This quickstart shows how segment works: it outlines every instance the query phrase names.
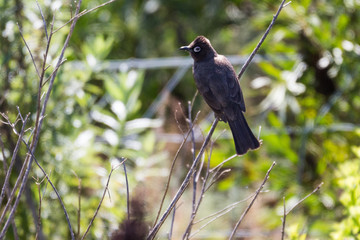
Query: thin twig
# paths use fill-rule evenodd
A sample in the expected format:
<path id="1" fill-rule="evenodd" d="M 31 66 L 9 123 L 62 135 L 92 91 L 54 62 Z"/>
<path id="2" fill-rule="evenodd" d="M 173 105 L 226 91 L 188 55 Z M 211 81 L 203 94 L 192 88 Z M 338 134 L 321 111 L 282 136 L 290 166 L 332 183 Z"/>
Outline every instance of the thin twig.
<path id="1" fill-rule="evenodd" d="M 198 229 L 192 233 L 189 237 L 190 239 L 193 237 L 203 229 L 213 222 L 229 212 L 233 209 L 240 203 L 244 202 L 248 200 L 252 197 L 253 197 L 255 193 L 244 199 L 239 201 L 232 204 L 217 212 L 201 219 L 193 223 L 194 224 L 196 224 L 205 220 L 209 218 L 211 218 L 209 221 L 204 224 Z"/>
<path id="2" fill-rule="evenodd" d="M 36 0 L 36 3 L 38 7 L 43 21 L 44 29 L 47 41 L 49 39 L 47 29 L 46 22 L 44 16 L 44 15 L 40 6 L 38 2 L 38 0 Z"/>
<path id="3" fill-rule="evenodd" d="M 8 188 L 10 176 L 12 171 L 12 169 L 15 163 L 15 160 L 17 156 L 20 146 L 22 137 L 23 137 L 25 130 L 26 124 L 29 118 L 29 113 L 25 118 L 23 123 L 22 128 L 19 134 L 19 135 L 15 148 L 13 152 L 11 162 L 10 160 L 9 168 L 7 169 L 5 178 L 1 193 L 0 198 L 0 206 L 1 206 L 5 193 L 6 188 Z M 9 195 L 8 197 L 8 201 L 11 201 L 12 199 Z M 2 222 L 3 218 L 0 218 L 0 223 Z M 7 117 L 5 114 L 2 114 L 3 117 Z M 8 122 L 11 121 L 7 118 Z M 7 159 L 4 159 L 4 163 L 5 161 Z M 15 126 L 12 127 L 15 129 Z M 5 208 L 4 211 L 6 210 Z"/>
<path id="4" fill-rule="evenodd" d="M 130 196 L 129 191 L 129 187 L 127 173 L 125 160 L 126 159 L 122 158 L 123 162 L 123 166 L 125 177 L 126 185 L 127 197 L 126 195 L 127 199 L 127 218 L 129 221 L 130 217 L 130 205 L 129 194 Z"/>
<path id="5" fill-rule="evenodd" d="M 286 215 L 287 215 L 296 207 L 309 197 L 320 189 L 323 184 L 323 182 L 321 182 L 314 190 L 298 202 L 288 211 L 287 211 Z"/>
<path id="6" fill-rule="evenodd" d="M 314 190 L 299 201 L 293 206 L 290 210 L 286 211 L 285 201 L 285 197 L 283 198 L 284 204 L 283 202 L 284 208 L 283 218 L 282 220 L 281 239 L 283 240 L 285 236 L 285 232 L 286 218 L 289 213 L 296 207 L 304 201 L 309 197 L 315 193 L 320 189 L 323 184 L 323 182 L 321 182 Z"/>
<path id="7" fill-rule="evenodd" d="M 163 205 L 164 202 L 169 188 L 170 182 L 174 168 L 175 164 L 181 150 L 185 144 L 191 132 L 191 129 L 189 129 L 183 140 L 176 153 L 173 159 L 169 174 L 165 188 L 165 189 L 160 205 L 156 218 L 153 225 L 154 228 L 160 216 Z M 199 112 L 198 113 L 195 118 L 194 121 L 195 123 L 197 120 L 197 119 Z"/>
<path id="8" fill-rule="evenodd" d="M 192 223 L 192 222 L 195 217 L 197 207 L 196 206 L 196 201 L 197 195 L 196 197 L 198 177 L 193 177 L 193 194 L 192 207 L 192 211 L 189 224 L 186 231 L 184 235 L 187 236 L 189 236 L 191 231 Z M 193 128 L 193 123 L 191 114 L 192 110 L 192 105 L 190 101 L 188 103 L 188 119 L 189 127 L 191 130 L 191 149 L 193 160 L 194 161 L 196 156 L 195 153 L 196 144 L 195 143 L 195 136 Z M 194 176 L 195 176 L 197 171 L 195 168 L 194 172 Z M 201 169 L 199 169 L 198 172 L 201 173 Z M 202 166 L 202 164 L 199 165 Z"/>
<path id="9" fill-rule="evenodd" d="M 73 174 L 74 174 L 78 181 L 78 202 L 77 219 L 77 226 L 76 239 L 78 239 L 80 235 L 80 227 L 81 211 L 81 195 L 82 185 L 82 181 L 80 177 L 78 176 L 74 170 L 72 170 Z"/>
<path id="10" fill-rule="evenodd" d="M 238 228 L 245 216 L 247 214 L 254 203 L 257 197 L 264 186 L 269 177 L 269 175 L 271 171 L 276 164 L 275 160 L 267 172 L 265 177 L 262 183 L 258 189 L 257 189 L 254 197 L 248 206 L 245 210 L 236 224 L 229 238 L 229 240 L 233 239 Z"/>
<path id="11" fill-rule="evenodd" d="M 210 161 L 212 154 L 213 145 L 214 141 L 211 142 L 210 152 L 208 156 L 207 166 L 207 170 L 204 178 L 201 190 L 201 195 L 200 193 L 199 199 L 197 203 L 195 202 L 193 204 L 193 210 L 191 215 L 190 220 L 183 236 L 183 239 L 189 239 L 191 232 L 194 220 L 204 196 L 204 194 L 206 190 L 206 183 L 208 179 L 210 171 Z M 201 170 L 199 170 L 199 172 L 200 174 Z M 197 199 L 193 200 L 193 201 L 197 201 L 195 200 Z"/>
<path id="12" fill-rule="evenodd" d="M 107 2 L 106 2 L 95 7 L 89 10 L 83 10 L 81 13 L 77 12 L 76 12 L 74 17 L 73 17 L 64 24 L 58 28 L 54 31 L 53 30 L 53 34 L 54 34 L 68 24 L 78 18 L 99 8 L 111 3 L 117 0 L 111 0 Z"/>
<path id="13" fill-rule="evenodd" d="M 206 188 L 205 191 L 208 191 L 214 183 L 215 183 L 225 174 L 231 171 L 231 169 L 227 169 L 223 170 L 219 175 L 217 171 L 215 174 L 214 173 L 209 184 Z"/>
<path id="14" fill-rule="evenodd" d="M 7 162 L 4 150 L 5 147 L 1 137 L 1 134 L 0 136 L 0 143 L 2 151 L 3 161 L 4 175 L 8 174 L 7 173 Z M 17 228 L 14 219 L 13 219 L 11 223 L 12 225 L 14 236 L 14 237 L 16 240 L 19 239 L 17 231 Z M 6 194 L 8 198 L 10 197 L 11 193 L 11 189 L 9 185 L 9 183 L 6 187 L 4 184 L 5 188 Z M 1 203 L 0 205 L 1 207 Z"/>
<path id="15" fill-rule="evenodd" d="M 38 210 L 38 214 L 36 228 L 36 234 L 35 239 L 37 240 L 39 237 L 39 235 L 41 227 L 41 215 L 42 203 L 43 195 L 41 195 L 41 187 L 40 187 L 42 182 L 44 181 L 45 177 L 39 182 L 38 179 L 35 179 L 38 190 L 39 204 Z"/>
<path id="16" fill-rule="evenodd" d="M 203 153 L 204 153 L 206 147 L 209 142 L 218 122 L 218 118 L 215 118 L 215 119 L 207 136 L 196 158 L 188 172 L 183 182 L 177 192 L 175 196 L 162 216 L 157 224 L 153 227 L 148 236 L 147 239 L 150 240 L 154 239 L 157 233 L 162 225 L 165 221 L 171 211 L 175 206 L 187 187 L 193 175 L 193 172 L 201 158 Z"/>
<path id="17" fill-rule="evenodd" d="M 209 181 L 209 183 L 207 187 L 206 188 L 205 192 L 218 180 L 221 176 L 231 170 L 229 169 L 227 169 L 223 171 L 219 174 L 218 174 L 221 169 L 222 166 L 227 162 L 238 156 L 239 155 L 235 154 L 228 158 L 223 161 L 215 167 L 209 170 L 211 171 L 208 172 L 213 173 Z"/>
<path id="18" fill-rule="evenodd" d="M 172 235 L 174 223 L 176 211 L 176 205 L 173 209 L 173 212 L 171 221 L 170 228 L 168 236 L 168 240 L 171 240 L 172 239 Z"/>
<path id="19" fill-rule="evenodd" d="M 233 203 L 214 213 L 208 216 L 202 218 L 196 221 L 194 221 L 194 224 L 197 224 L 206 220 L 210 218 L 216 217 L 215 218 L 215 219 L 223 215 L 234 208 L 239 204 L 243 202 L 247 201 L 252 198 L 255 194 L 256 193 L 251 194 L 251 195 L 244 199 Z"/>
<path id="20" fill-rule="evenodd" d="M 96 217 L 99 211 L 106 194 L 107 191 L 109 191 L 108 187 L 110 182 L 111 176 L 113 172 L 119 165 L 117 166 L 112 168 L 109 174 L 107 181 L 102 197 L 94 214 L 94 215 L 91 220 L 84 234 L 81 239 L 81 240 L 85 239 L 85 238 L 89 231 L 92 225 L 92 224 Z M 124 159 L 120 164 L 120 165 L 124 163 L 126 159 Z"/>
<path id="21" fill-rule="evenodd" d="M 60 64 L 60 65 L 55 68 L 48 78 L 44 81 L 43 82 L 41 86 L 42 87 L 49 81 L 56 72 L 63 64 L 64 63 L 68 60 L 67 59 L 63 59 L 63 60 Z"/>
<path id="22" fill-rule="evenodd" d="M 33 63 L 38 76 L 40 79 L 40 74 L 36 64 L 35 60 L 29 47 L 22 33 L 22 31 L 19 24 L 17 23 L 20 35 L 30 55 L 32 59 L 32 61 Z"/>
<path id="23" fill-rule="evenodd" d="M 7 161 L 5 153 L 5 148 L 4 144 L 2 140 L 2 136 L 0 134 L 0 144 L 1 148 L 2 156 L 4 174 L 6 177 L 7 171 L 8 173 Z M 1 202 L 4 196 L 3 195 L 3 191 L 0 196 L 0 205 L 1 207 Z M 3 188 L 8 189 L 8 185 L 7 187 L 5 184 L 4 182 Z"/>
<path id="24" fill-rule="evenodd" d="M 283 8 L 289 4 L 288 2 L 286 5 L 284 5 L 286 0 L 282 0 L 282 1 L 279 7 L 270 24 L 264 34 L 255 48 L 242 67 L 238 76 L 239 81 L 240 79 L 256 54 L 262 44 L 266 38 L 274 24 L 278 16 Z"/>
<path id="25" fill-rule="evenodd" d="M 281 240 L 284 240 L 285 234 L 285 229 L 286 215 L 287 217 L 286 212 L 286 210 L 285 197 L 283 197 L 283 216 L 282 223 L 281 236 Z"/>
<path id="26" fill-rule="evenodd" d="M 58 198 L 61 206 L 62 206 L 67 222 L 70 230 L 72 231 L 71 222 L 70 224 L 70 219 L 65 206 L 62 200 L 61 196 L 57 190 L 55 186 L 50 179 L 49 175 L 47 174 L 40 164 L 31 150 L 30 147 L 24 139 L 22 139 L 22 142 L 26 145 L 27 149 L 30 154 L 32 158 L 40 169 L 44 175 L 47 180 L 48 183 L 50 184 Z"/>

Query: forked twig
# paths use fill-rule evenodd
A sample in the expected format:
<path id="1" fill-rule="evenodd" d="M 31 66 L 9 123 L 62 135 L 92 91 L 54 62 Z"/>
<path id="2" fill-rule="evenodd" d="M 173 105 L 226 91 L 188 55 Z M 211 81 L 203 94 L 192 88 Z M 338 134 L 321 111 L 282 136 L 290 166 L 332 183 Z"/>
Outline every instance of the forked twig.
<path id="1" fill-rule="evenodd" d="M 175 196 L 162 216 L 157 224 L 153 227 L 148 236 L 147 239 L 150 240 L 154 239 L 157 233 L 162 225 L 163 224 L 173 208 L 174 208 L 176 204 L 184 192 L 188 185 L 193 175 L 194 170 L 199 162 L 206 147 L 211 138 L 212 135 L 216 127 L 218 122 L 218 118 L 215 118 L 215 119 L 207 136 L 196 158 L 188 172 L 185 178 L 177 192 Z"/>
<path id="2" fill-rule="evenodd" d="M 321 182 L 314 190 L 299 201 L 293 206 L 290 210 L 286 211 L 285 202 L 285 197 L 283 198 L 284 204 L 284 212 L 282 222 L 282 227 L 281 231 L 282 237 L 281 239 L 283 240 L 285 236 L 285 230 L 286 220 L 286 216 L 296 207 L 304 201 L 309 197 L 315 193 L 320 189 L 323 184 L 323 182 Z"/>
<path id="3" fill-rule="evenodd" d="M 47 174 L 40 164 L 31 150 L 30 147 L 26 141 L 22 138 L 22 142 L 26 145 L 27 149 L 30 154 L 32 158 L 40 169 L 44 175 L 47 180 L 48 183 L 50 184 L 58 198 L 61 205 L 63 209 L 69 228 L 71 228 L 71 226 L 70 219 L 65 206 L 60 195 L 55 186 L 50 179 L 49 175 Z M 18 194 L 18 196 L 17 199 L 19 196 Z M 8 220 L 10 219 L 9 217 Z"/>
<path id="4" fill-rule="evenodd" d="M 80 13 L 76 12 L 74 17 L 73 17 L 61 26 L 51 33 L 55 34 L 53 33 L 55 33 L 71 22 L 80 17 L 97 9 L 104 6 L 109 4 L 117 0 L 111 0 L 109 1 L 104 3 L 97 6 L 93 8 L 88 10 L 84 10 Z"/>
<path id="5" fill-rule="evenodd" d="M 156 218 L 153 225 L 154 228 L 156 224 L 161 213 L 162 207 L 164 202 L 169 188 L 170 182 L 174 168 L 175 164 L 181 150 L 185 144 L 191 132 L 191 129 L 189 129 L 184 138 L 175 155 L 173 159 L 169 174 L 165 188 L 165 189 L 160 205 Z M 195 118 L 194 121 L 195 123 L 197 120 L 197 119 L 199 112 L 198 113 Z"/>
<path id="6" fill-rule="evenodd" d="M 229 238 L 229 240 L 233 239 L 238 228 L 245 216 L 247 214 L 254 203 L 257 197 L 264 186 L 269 177 L 269 175 L 271 171 L 276 164 L 275 160 L 267 172 L 263 181 L 259 188 L 256 191 L 254 197 L 248 206 L 245 210 L 236 224 Z"/>
<path id="7" fill-rule="evenodd" d="M 8 169 L 7 169 L 5 178 L 3 186 L 1 191 L 0 200 L 0 206 L 1 206 L 3 199 L 5 195 L 5 191 L 9 184 L 9 181 L 13 166 L 14 166 L 16 157 L 20 147 L 21 141 L 22 138 L 25 132 L 25 128 L 30 114 L 29 114 L 25 117 L 22 128 L 18 136 L 18 140 L 16 144 L 15 148 L 12 155 L 12 158 L 9 165 Z M 9 123 L 10 121 L 5 114 L 0 114 L 4 117 L 6 117 L 6 119 Z M 9 195 L 8 197 L 8 201 L 12 199 Z M 4 159 L 3 158 L 4 164 L 6 159 Z M 0 224 L 2 220 L 3 219 L 0 219 Z"/>
<path id="8" fill-rule="evenodd" d="M 250 199 L 254 196 L 255 193 L 244 199 L 231 204 L 227 206 L 219 211 L 201 219 L 193 223 L 194 224 L 200 223 L 201 222 L 207 219 L 211 218 L 209 221 L 204 224 L 198 229 L 192 233 L 189 237 L 190 239 L 193 237 L 203 229 L 210 224 L 222 216 L 226 214 L 236 207 L 238 204 L 246 201 Z"/>

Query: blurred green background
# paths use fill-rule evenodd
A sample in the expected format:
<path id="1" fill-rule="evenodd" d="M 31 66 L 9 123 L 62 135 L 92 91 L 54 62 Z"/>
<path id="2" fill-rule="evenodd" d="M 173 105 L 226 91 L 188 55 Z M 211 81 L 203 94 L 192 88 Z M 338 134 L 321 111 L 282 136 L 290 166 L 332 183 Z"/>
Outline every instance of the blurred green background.
<path id="1" fill-rule="evenodd" d="M 80 18 L 65 55 L 67 60 L 58 74 L 50 100 L 36 155 L 63 197 L 73 225 L 77 234 L 78 186 L 81 178 L 81 204 L 80 237 L 85 230 L 95 210 L 103 192 L 111 166 L 118 164 L 121 157 L 126 157 L 131 198 L 141 199 L 145 214 L 145 222 L 150 226 L 154 221 L 171 163 L 187 129 L 188 101 L 192 101 L 196 90 L 191 72 L 190 57 L 178 50 L 180 46 L 189 44 L 197 35 L 207 36 L 218 53 L 230 56 L 238 73 L 241 65 L 256 45 L 278 8 L 280 1 L 162 0 L 118 0 Z M 209 215 L 255 192 L 273 161 L 277 162 L 266 185 L 239 231 L 239 239 L 280 239 L 283 196 L 288 209 L 323 181 L 321 190 L 309 198 L 288 215 L 286 229 L 288 239 L 358 239 L 360 235 L 360 69 L 357 65 L 360 59 L 360 2 L 353 0 L 298 0 L 284 8 L 257 56 L 241 80 L 247 108 L 246 117 L 256 136 L 261 125 L 260 137 L 263 143 L 260 149 L 229 161 L 225 167 L 231 169 L 206 195 L 199 212 L 199 218 Z M 35 119 L 38 78 L 30 57 L 20 36 L 18 23 L 38 65 L 41 66 L 46 40 L 43 23 L 36 1 L 4 1 L 0 2 L 0 111 L 5 113 L 14 121 L 17 115 L 16 105 L 24 115 L 31 111 L 31 120 Z M 28 186 L 14 218 L 20 239 L 35 239 L 39 203 L 39 188 L 41 193 L 41 234 L 48 239 L 70 239 L 64 215 L 56 197 L 45 181 L 37 185 L 44 176 L 34 164 Z M 126 217 L 126 189 L 123 169 L 119 168 L 114 172 L 109 187 L 112 198 L 106 197 L 87 239 L 108 239 Z M 247 204 L 242 202 L 237 208 L 200 231 L 194 239 L 226 239 Z M 48 28 L 55 13 L 54 29 L 58 28 L 73 16 L 77 2 L 39 0 Z M 217 138 L 212 152 L 211 165 L 215 166 L 235 153 L 233 142 L 228 126 L 220 122 L 213 136 Z M 196 144 L 198 150 L 215 116 L 198 95 L 194 101 L 192 113 L 193 118 L 201 109 L 195 128 Z M 166 203 L 172 198 L 192 162 L 191 144 L 189 141 L 180 153 Z M 174 225 L 173 239 L 180 239 L 191 214 L 191 190 L 180 201 Z M 67 25 L 53 36 L 49 59 L 49 76 L 71 25 Z M 0 132 L 6 158 L 10 160 L 17 139 L 10 127 L 0 122 Z M 23 145 L 9 184 L 13 185 L 26 152 Z M 83 0 L 82 10 L 98 6 L 103 1 Z M 168 221 L 159 233 L 159 239 L 167 239 L 169 227 Z M 15 239 L 10 228 L 5 239 Z M 1 171 L 0 182 L 6 175 Z M 201 223 L 193 227 L 194 231 L 200 227 Z"/>

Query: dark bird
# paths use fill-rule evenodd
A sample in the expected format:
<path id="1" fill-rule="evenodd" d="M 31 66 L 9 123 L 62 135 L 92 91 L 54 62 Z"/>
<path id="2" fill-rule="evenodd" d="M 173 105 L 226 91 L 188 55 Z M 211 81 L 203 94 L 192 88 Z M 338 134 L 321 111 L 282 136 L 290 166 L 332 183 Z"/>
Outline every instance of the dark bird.
<path id="1" fill-rule="evenodd" d="M 207 103 L 214 112 L 216 117 L 221 121 L 228 122 L 233 135 L 236 151 L 238 155 L 243 155 L 249 150 L 251 150 L 259 148 L 260 144 L 249 127 L 243 114 L 246 110 L 243 96 L 236 73 L 233 67 L 226 57 L 218 54 L 212 46 L 209 40 L 203 36 L 198 36 L 190 45 L 181 47 L 180 50 L 186 50 L 190 53 L 194 61 L 193 70 L 193 74 L 197 88 Z"/>

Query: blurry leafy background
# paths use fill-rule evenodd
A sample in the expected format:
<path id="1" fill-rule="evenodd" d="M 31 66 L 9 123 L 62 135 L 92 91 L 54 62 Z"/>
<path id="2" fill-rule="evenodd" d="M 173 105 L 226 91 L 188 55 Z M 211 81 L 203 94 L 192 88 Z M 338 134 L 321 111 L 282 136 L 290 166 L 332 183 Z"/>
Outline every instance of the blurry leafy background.
<path id="1" fill-rule="evenodd" d="M 60 71 L 54 87 L 36 155 L 58 187 L 70 214 L 72 223 L 76 223 L 79 177 L 81 181 L 81 233 L 85 229 L 96 208 L 104 188 L 112 164 L 116 164 L 121 157 L 127 158 L 131 197 L 141 196 L 146 210 L 146 220 L 150 225 L 154 219 L 171 161 L 182 139 L 182 132 L 187 129 L 183 114 L 187 115 L 187 102 L 192 100 L 196 90 L 190 68 L 175 87 L 166 94 L 153 116 L 149 117 L 145 113 L 176 71 L 178 67 L 163 67 L 157 62 L 163 58 L 179 56 L 186 58 L 177 48 L 189 43 L 198 35 L 206 35 L 220 54 L 246 56 L 252 51 L 281 2 L 277 1 L 165 0 L 119 0 L 79 19 L 66 54 L 66 62 Z M 262 148 L 232 160 L 225 166 L 232 169 L 206 196 L 200 212 L 200 216 L 207 216 L 231 203 L 246 198 L 259 185 L 272 161 L 278 162 L 266 186 L 269 191 L 261 194 L 240 231 L 249 239 L 275 239 L 280 237 L 283 196 L 290 207 L 323 181 L 324 185 L 318 194 L 312 196 L 287 217 L 287 230 L 289 239 L 358 239 L 360 232 L 359 212 L 360 112 L 359 78 L 360 69 L 357 65 L 360 59 L 360 2 L 353 0 L 338 1 L 334 0 L 294 1 L 284 9 L 259 53 L 256 63 L 252 63 L 241 81 L 248 110 L 246 116 L 254 132 L 261 126 Z M 37 76 L 18 30 L 18 23 L 39 64 L 46 42 L 40 13 L 35 1 L 4 1 L 0 2 L 0 110 L 15 120 L 18 106 L 23 114 L 36 111 Z M 87 239 L 107 239 L 126 216 L 126 190 L 123 170 L 117 169 L 110 182 L 111 199 L 106 199 Z M 21 239 L 34 239 L 36 228 L 35 221 L 39 202 L 38 187 L 35 183 L 43 177 L 34 165 L 28 189 L 15 217 Z M 39 186 L 44 194 L 42 201 L 42 232 L 49 239 L 69 239 L 66 222 L 56 197 L 44 182 Z M 49 24 L 55 12 L 55 26 L 59 27 L 74 15 L 75 3 L 71 1 L 46 1 L 38 1 Z M 241 206 L 195 235 L 202 239 L 225 239 L 241 213 Z M 214 146 L 211 164 L 215 165 L 234 154 L 233 142 L 226 124 L 219 124 L 214 135 L 219 137 Z M 210 125 L 214 115 L 198 95 L 193 106 L 193 117 L 201 109 L 196 129 L 198 148 Z M 192 211 L 185 201 L 191 201 L 189 192 L 185 197 L 175 220 L 174 239 L 180 238 Z M 176 166 L 176 177 L 171 186 L 171 195 L 176 190 L 192 158 L 190 142 L 180 154 L 181 159 Z M 0 123 L 0 132 L 7 158 L 10 156 L 17 140 L 9 127 Z M 54 35 L 49 62 L 54 62 L 69 29 L 69 25 Z M 158 67 L 132 67 L 130 60 L 136 62 L 137 58 L 148 59 Z M 83 0 L 82 9 L 89 9 L 102 3 L 101 1 Z M 165 238 L 168 229 L 166 225 L 160 234 L 160 238 Z M 13 239 L 12 231 L 8 231 L 7 239 Z M 110 68 L 111 63 L 119 64 L 114 70 Z M 24 157 L 26 148 L 22 148 L 20 156 Z M 238 72 L 241 64 L 234 67 Z"/>

